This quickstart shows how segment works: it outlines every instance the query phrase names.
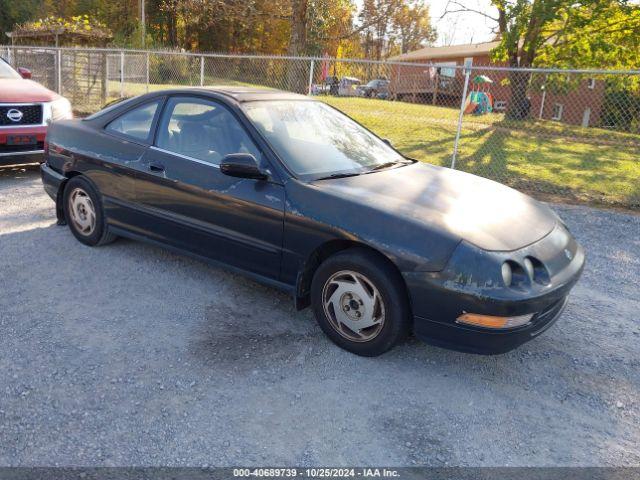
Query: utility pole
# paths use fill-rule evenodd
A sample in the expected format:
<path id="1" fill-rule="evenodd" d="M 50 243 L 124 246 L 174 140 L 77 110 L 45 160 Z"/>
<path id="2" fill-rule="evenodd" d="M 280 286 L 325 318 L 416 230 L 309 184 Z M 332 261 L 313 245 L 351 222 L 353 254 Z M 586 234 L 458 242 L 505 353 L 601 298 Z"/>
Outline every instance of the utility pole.
<path id="1" fill-rule="evenodd" d="M 141 28 L 142 44 L 142 48 L 145 48 L 146 40 L 146 32 L 145 11 L 145 0 L 140 0 L 140 8 Z"/>

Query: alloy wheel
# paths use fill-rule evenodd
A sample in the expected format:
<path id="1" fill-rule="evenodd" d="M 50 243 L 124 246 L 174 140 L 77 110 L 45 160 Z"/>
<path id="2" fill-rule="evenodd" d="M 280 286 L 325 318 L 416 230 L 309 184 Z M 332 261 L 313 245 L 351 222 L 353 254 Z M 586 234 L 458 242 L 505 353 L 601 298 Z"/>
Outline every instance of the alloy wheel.
<path id="1" fill-rule="evenodd" d="M 89 236 L 94 232 L 96 225 L 96 212 L 92 201 L 88 194 L 81 188 L 75 188 L 69 196 L 69 210 L 72 222 L 77 232 L 84 236 Z"/>
<path id="2" fill-rule="evenodd" d="M 353 342 L 366 342 L 374 339 L 382 330 L 385 320 L 385 311 L 383 299 L 375 285 L 364 275 L 354 271 L 344 270 L 335 273 L 325 282 L 322 293 L 322 301 L 324 312 L 332 327 L 343 337 Z"/>

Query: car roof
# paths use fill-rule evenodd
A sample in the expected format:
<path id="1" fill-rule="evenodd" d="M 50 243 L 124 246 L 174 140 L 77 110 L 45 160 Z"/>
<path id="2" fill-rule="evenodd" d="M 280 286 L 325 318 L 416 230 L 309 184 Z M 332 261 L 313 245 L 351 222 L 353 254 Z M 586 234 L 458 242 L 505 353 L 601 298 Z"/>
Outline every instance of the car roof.
<path id="1" fill-rule="evenodd" d="M 157 93 L 186 93 L 203 92 L 201 91 L 216 93 L 224 95 L 238 102 L 246 102 L 266 100 L 310 100 L 307 96 L 265 87 L 225 86 L 208 86 L 204 87 L 198 87 L 175 89 L 162 92 L 154 92 Z"/>
<path id="2" fill-rule="evenodd" d="M 140 104 L 165 95 L 188 95 L 196 93 L 210 93 L 224 96 L 229 101 L 239 103 L 257 101 L 286 100 L 309 101 L 315 100 L 307 96 L 265 87 L 223 86 L 208 86 L 204 87 L 179 87 L 154 91 L 141 95 L 133 97 L 126 97 L 109 103 L 99 111 L 82 119 L 85 121 L 97 121 L 99 122 L 110 121 L 120 115 L 130 107 Z"/>

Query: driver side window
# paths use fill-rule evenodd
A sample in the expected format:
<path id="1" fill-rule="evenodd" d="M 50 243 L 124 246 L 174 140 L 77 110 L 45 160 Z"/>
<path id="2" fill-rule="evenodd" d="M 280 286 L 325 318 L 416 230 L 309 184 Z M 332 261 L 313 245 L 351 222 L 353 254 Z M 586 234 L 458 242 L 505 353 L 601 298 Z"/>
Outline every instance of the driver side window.
<path id="1" fill-rule="evenodd" d="M 233 153 L 251 153 L 259 160 L 259 151 L 251 140 L 243 127 L 231 113 L 221 104 L 208 100 L 195 97 L 173 97 L 168 101 L 159 125 L 156 140 L 156 146 L 161 149 L 213 164 L 219 164 L 226 155 Z"/>

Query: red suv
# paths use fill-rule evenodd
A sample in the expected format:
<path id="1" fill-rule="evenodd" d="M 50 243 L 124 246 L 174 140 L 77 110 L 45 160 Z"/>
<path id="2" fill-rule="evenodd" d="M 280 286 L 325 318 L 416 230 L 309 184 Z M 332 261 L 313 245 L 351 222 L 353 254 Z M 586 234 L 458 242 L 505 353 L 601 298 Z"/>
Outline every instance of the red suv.
<path id="1" fill-rule="evenodd" d="M 16 72 L 5 60 L 0 59 L 0 165 L 19 164 L 43 162 L 44 144 L 47 126 L 52 121 L 71 118 L 72 112 L 70 103 L 67 99 L 31 80 L 31 71 L 20 67 Z"/>

